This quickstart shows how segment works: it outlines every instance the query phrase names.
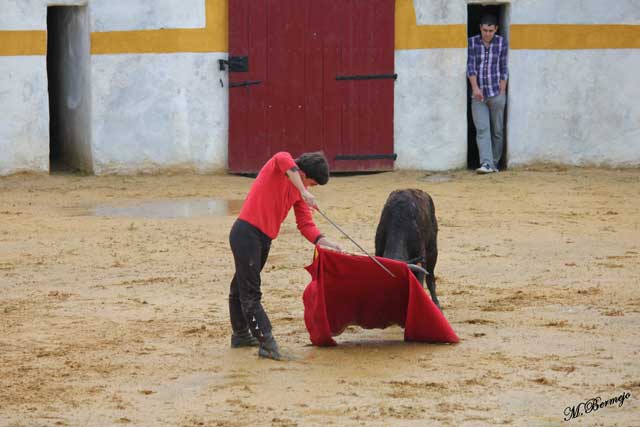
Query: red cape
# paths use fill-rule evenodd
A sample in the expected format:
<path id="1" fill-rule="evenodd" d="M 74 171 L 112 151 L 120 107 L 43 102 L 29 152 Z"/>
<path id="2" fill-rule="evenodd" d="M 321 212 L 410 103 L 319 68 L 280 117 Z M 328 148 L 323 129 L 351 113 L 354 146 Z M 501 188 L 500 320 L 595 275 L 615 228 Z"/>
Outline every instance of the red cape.
<path id="1" fill-rule="evenodd" d="M 368 257 L 343 254 L 317 247 L 313 263 L 306 268 L 312 277 L 303 294 L 305 323 L 312 343 L 319 346 L 333 346 L 337 344 L 332 337 L 340 335 L 348 325 L 357 325 L 366 329 L 385 328 L 394 324 L 405 328 L 404 341 L 413 341 L 447 343 L 457 343 L 459 339 L 442 313 L 432 301 L 405 263 L 381 257 L 375 257 L 397 277 L 392 277 Z"/>

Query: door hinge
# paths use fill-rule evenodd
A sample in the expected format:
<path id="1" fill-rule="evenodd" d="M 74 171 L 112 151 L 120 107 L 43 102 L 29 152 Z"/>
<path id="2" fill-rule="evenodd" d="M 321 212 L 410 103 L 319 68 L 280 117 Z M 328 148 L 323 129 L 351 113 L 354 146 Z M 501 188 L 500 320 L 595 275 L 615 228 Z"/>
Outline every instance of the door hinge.
<path id="1" fill-rule="evenodd" d="M 395 161 L 398 158 L 396 153 L 391 154 L 375 154 L 353 155 L 336 155 L 334 159 L 335 160 L 372 160 L 387 159 L 391 159 Z"/>
<path id="2" fill-rule="evenodd" d="M 335 80 L 360 80 L 383 79 L 392 79 L 397 80 L 398 74 L 397 73 L 393 74 L 386 74 L 364 75 L 358 75 L 340 76 L 336 76 Z"/>
<path id="3" fill-rule="evenodd" d="M 256 85 L 262 83 L 262 81 L 244 81 L 242 82 L 234 82 L 229 84 L 230 89 L 231 88 L 236 87 L 244 87 L 252 85 Z"/>

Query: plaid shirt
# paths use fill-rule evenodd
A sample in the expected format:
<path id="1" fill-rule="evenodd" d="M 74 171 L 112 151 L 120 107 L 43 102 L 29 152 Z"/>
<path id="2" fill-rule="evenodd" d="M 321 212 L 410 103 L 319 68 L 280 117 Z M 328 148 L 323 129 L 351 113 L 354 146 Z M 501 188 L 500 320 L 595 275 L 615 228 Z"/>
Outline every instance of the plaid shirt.
<path id="1" fill-rule="evenodd" d="M 468 43 L 467 76 L 477 76 L 477 82 L 485 98 L 492 97 L 500 94 L 499 80 L 507 80 L 508 76 L 507 60 L 508 48 L 508 43 L 503 37 L 495 34 L 488 48 L 486 48 L 480 35 L 469 38 Z"/>

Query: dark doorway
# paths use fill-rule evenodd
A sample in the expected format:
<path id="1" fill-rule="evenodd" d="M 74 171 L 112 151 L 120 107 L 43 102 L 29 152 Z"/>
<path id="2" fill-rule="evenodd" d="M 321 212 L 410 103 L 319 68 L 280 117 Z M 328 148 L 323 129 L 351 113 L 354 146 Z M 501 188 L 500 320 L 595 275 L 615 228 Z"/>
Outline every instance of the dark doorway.
<path id="1" fill-rule="evenodd" d="M 50 171 L 79 170 L 92 173 L 92 162 L 90 144 L 90 47 L 89 18 L 86 6 L 56 6 L 47 8 L 47 67 L 49 98 L 50 129 Z"/>
<path id="2" fill-rule="evenodd" d="M 479 24 L 481 17 L 485 14 L 491 14 L 496 16 L 499 24 L 497 33 L 509 40 L 508 32 L 509 28 L 508 5 L 506 4 L 483 5 L 477 4 L 468 4 L 468 25 L 467 29 L 469 38 L 479 34 Z M 479 155 L 476 142 L 476 130 L 473 121 L 471 109 L 471 86 L 467 78 L 467 109 L 468 135 L 467 168 L 474 169 L 479 167 Z M 505 107 L 504 130 L 504 145 L 503 154 L 499 165 L 499 169 L 506 169 L 507 165 L 507 107 Z M 507 86 L 507 104 L 508 102 L 508 84 Z"/>

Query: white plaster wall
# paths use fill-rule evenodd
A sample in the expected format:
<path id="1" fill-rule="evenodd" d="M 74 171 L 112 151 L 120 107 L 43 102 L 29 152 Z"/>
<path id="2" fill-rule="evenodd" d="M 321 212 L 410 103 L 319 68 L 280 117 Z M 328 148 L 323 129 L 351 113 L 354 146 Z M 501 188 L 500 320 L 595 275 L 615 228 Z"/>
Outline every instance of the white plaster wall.
<path id="1" fill-rule="evenodd" d="M 110 31 L 139 30 L 169 28 L 201 28 L 205 26 L 205 0 L 90 0 L 92 25 L 93 31 Z"/>
<path id="2" fill-rule="evenodd" d="M 395 151 L 398 157 L 395 163 L 397 169 L 445 170 L 465 167 L 467 158 L 466 79 L 465 81 L 466 49 L 430 49 L 426 50 L 398 50 L 395 54 L 395 69 L 399 77 L 395 84 L 394 125 Z"/>
<path id="3" fill-rule="evenodd" d="M 398 157 L 395 163 L 397 169 L 443 170 L 465 167 L 467 156 L 466 101 L 466 82 L 465 77 L 466 49 L 423 49 L 419 50 L 395 50 L 395 70 L 398 76 L 395 86 L 394 115 L 394 150 Z M 418 25 L 441 25 L 466 23 L 467 5 L 465 1 L 435 0 L 413 0 Z"/>
<path id="4" fill-rule="evenodd" d="M 202 28 L 205 24 L 205 0 L 0 0 L 0 30 L 46 30 L 47 6 L 82 5 L 89 5 L 90 9 L 92 31 L 112 31 L 169 28 Z"/>
<path id="5" fill-rule="evenodd" d="M 46 30 L 47 24 L 47 6 L 81 6 L 86 5 L 91 0 L 0 0 L 0 30 Z"/>
<path id="6" fill-rule="evenodd" d="M 48 102 L 46 72 L 46 60 L 44 56 L 6 57 L 0 56 L 0 176 L 23 171 L 39 172 L 48 171 L 49 163 L 49 135 Z"/>
<path id="7" fill-rule="evenodd" d="M 467 19 L 467 15 L 466 4 L 464 0 L 453 1 L 449 0 L 413 0 L 416 17 L 417 25 L 435 25 L 458 24 L 465 23 Z"/>
<path id="8" fill-rule="evenodd" d="M 640 50 L 582 50 L 560 51 L 528 51 L 512 50 L 510 61 L 510 73 L 508 125 L 508 151 L 509 165 L 519 165 L 536 162 L 549 162 L 573 165 L 628 166 L 640 164 L 640 87 L 637 74 L 629 71 L 640 69 Z"/>
<path id="9" fill-rule="evenodd" d="M 227 72 L 218 71 L 217 59 L 226 58 L 225 53 L 201 54 L 186 54 L 156 55 L 94 55 L 92 59 L 93 103 L 93 132 L 92 136 L 94 167 L 95 174 L 149 172 L 161 170 L 193 170 L 204 172 L 225 169 L 227 160 L 228 104 Z"/>
<path id="10" fill-rule="evenodd" d="M 635 24 L 640 24 L 640 0 L 512 0 L 511 19 L 512 24 Z"/>

